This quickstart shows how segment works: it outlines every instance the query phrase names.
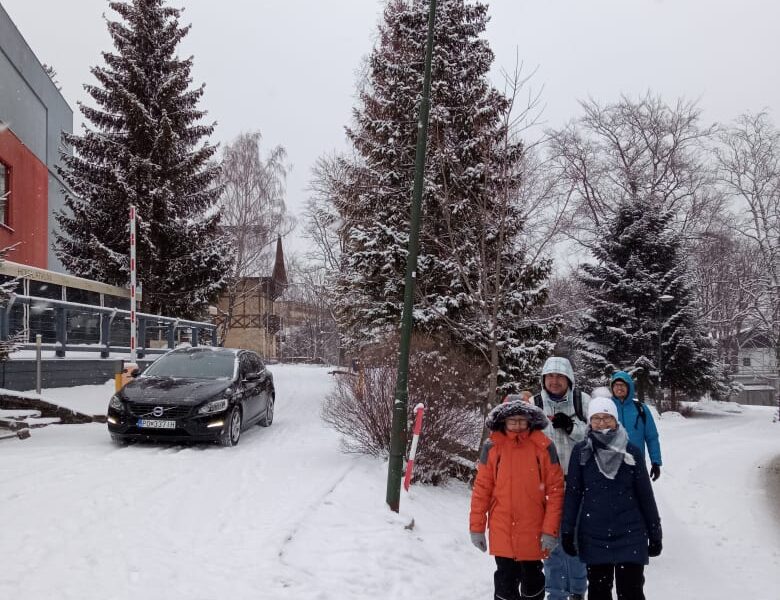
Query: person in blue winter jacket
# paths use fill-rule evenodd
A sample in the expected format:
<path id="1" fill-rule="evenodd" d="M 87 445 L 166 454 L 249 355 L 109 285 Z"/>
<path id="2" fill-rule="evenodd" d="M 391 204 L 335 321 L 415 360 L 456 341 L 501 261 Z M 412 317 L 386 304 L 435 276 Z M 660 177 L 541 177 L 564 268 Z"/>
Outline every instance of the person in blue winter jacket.
<path id="1" fill-rule="evenodd" d="M 662 534 L 661 523 L 652 487 L 641 452 L 629 440 L 625 428 L 618 423 L 616 406 L 610 398 L 593 397 L 588 408 L 589 425 L 586 439 L 573 448 L 567 474 L 563 515 L 561 527 L 561 544 L 567 555 L 577 555 L 587 565 L 588 600 L 612 600 L 613 582 L 620 600 L 644 600 L 644 567 L 651 557 L 659 556 L 662 550 Z"/>
<path id="2" fill-rule="evenodd" d="M 635 399 L 635 389 L 632 377 L 624 371 L 617 371 L 611 377 L 610 388 L 612 395 L 612 399 L 617 409 L 618 420 L 626 430 L 630 442 L 640 450 L 643 460 L 645 460 L 645 447 L 649 455 L 651 464 L 650 477 L 654 481 L 660 477 L 662 462 L 659 435 L 654 419 L 650 410 Z"/>

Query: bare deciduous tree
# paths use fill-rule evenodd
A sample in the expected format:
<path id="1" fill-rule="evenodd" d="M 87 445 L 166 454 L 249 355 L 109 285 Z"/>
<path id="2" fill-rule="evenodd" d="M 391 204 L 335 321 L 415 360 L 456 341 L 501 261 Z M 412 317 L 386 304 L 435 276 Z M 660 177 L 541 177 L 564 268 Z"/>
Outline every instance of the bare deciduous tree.
<path id="1" fill-rule="evenodd" d="M 716 131 L 716 126 L 702 126 L 700 110 L 695 103 L 681 100 L 671 107 L 660 98 L 649 92 L 637 100 L 624 96 L 616 103 L 604 105 L 594 100 L 580 102 L 584 115 L 560 130 L 550 132 L 550 149 L 562 179 L 566 184 L 560 192 L 571 201 L 566 230 L 570 235 L 591 249 L 599 234 L 599 230 L 615 213 L 623 200 L 638 197 L 654 198 L 664 208 L 675 213 L 675 228 L 685 236 L 705 228 L 712 217 L 722 207 L 722 198 L 717 192 L 712 173 L 705 160 L 706 144 Z"/>
<path id="2" fill-rule="evenodd" d="M 697 297 L 701 318 L 707 330 L 717 343 L 718 360 L 732 372 L 736 372 L 739 349 L 743 341 L 741 333 L 750 321 L 760 281 L 760 271 L 754 258 L 755 245 L 725 224 L 701 236 L 692 244 L 691 273 L 695 282 Z"/>
<path id="3" fill-rule="evenodd" d="M 340 363 L 340 347 L 335 318 L 327 287 L 328 271 L 323 265 L 316 263 L 303 264 L 294 256 L 288 259 L 288 277 L 290 281 L 282 297 L 284 321 L 283 326 L 284 339 L 280 353 L 283 360 L 300 358 L 333 364 Z"/>
<path id="4" fill-rule="evenodd" d="M 309 260 L 324 266 L 328 271 L 335 272 L 339 270 L 339 260 L 343 250 L 344 233 L 341 229 L 341 219 L 333 204 L 339 189 L 346 184 L 347 163 L 340 155 L 330 154 L 319 157 L 312 170 L 312 178 L 309 188 L 311 194 L 306 204 L 304 215 L 305 220 L 304 235 L 314 243 L 315 250 L 308 255 Z"/>
<path id="5" fill-rule="evenodd" d="M 752 322 L 773 340 L 777 370 L 780 378 L 780 133 L 766 112 L 747 114 L 740 116 L 733 125 L 720 136 L 721 145 L 716 151 L 720 181 L 727 193 L 737 204 L 737 231 L 748 239 L 755 250 L 753 258 L 759 271 L 759 277 L 752 308 Z"/>
<path id="6" fill-rule="evenodd" d="M 228 300 L 224 329 L 221 333 L 222 340 L 227 334 L 236 306 L 243 302 L 247 295 L 256 294 L 257 290 L 241 284 L 243 278 L 269 275 L 273 257 L 273 246 L 278 236 L 288 234 L 294 227 L 294 220 L 286 214 L 285 195 L 285 183 L 288 170 L 285 149 L 281 146 L 273 147 L 266 157 L 262 157 L 260 147 L 262 137 L 260 132 L 241 133 L 233 143 L 225 147 L 222 158 L 220 184 L 224 187 L 220 202 L 222 213 L 222 226 L 229 235 L 235 258 L 234 264 L 225 293 Z"/>

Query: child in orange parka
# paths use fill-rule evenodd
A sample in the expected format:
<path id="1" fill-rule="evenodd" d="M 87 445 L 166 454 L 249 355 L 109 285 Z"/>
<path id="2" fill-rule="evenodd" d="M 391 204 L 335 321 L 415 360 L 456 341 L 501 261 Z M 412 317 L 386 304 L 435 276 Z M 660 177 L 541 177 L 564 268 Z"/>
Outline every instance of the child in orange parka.
<path id="1" fill-rule="evenodd" d="M 548 423 L 546 415 L 533 404 L 517 399 L 499 405 L 490 412 L 485 425 L 492 432 L 482 448 L 471 500 L 470 531 L 472 543 L 483 552 L 488 549 L 485 535 L 486 527 L 489 531 L 489 549 L 498 564 L 494 577 L 495 597 L 508 600 L 520 598 L 519 589 L 523 599 L 544 600 L 545 584 L 542 562 L 557 545 L 564 495 L 564 477 L 554 444 L 542 431 Z"/>

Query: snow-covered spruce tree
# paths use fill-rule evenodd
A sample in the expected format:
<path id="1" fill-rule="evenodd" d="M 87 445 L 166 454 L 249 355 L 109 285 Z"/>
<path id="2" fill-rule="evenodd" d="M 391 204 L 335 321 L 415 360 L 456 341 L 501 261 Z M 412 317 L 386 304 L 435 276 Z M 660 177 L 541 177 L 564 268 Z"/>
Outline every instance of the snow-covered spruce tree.
<path id="1" fill-rule="evenodd" d="M 670 227 L 672 215 L 651 201 L 636 199 L 622 204 L 594 251 L 598 264 L 585 264 L 579 276 L 586 290 L 585 302 L 588 309 L 581 323 L 578 344 L 582 358 L 582 366 L 594 385 L 603 385 L 607 376 L 615 369 L 626 369 L 638 380 L 640 398 L 644 399 L 648 386 L 657 384 L 657 379 L 649 374 L 658 369 L 660 335 L 662 386 L 671 389 L 673 406 L 678 391 L 696 399 L 707 393 L 722 393 L 721 370 L 715 359 L 713 345 L 701 329 L 692 285 L 682 251 L 680 237 Z"/>
<path id="2" fill-rule="evenodd" d="M 472 352 L 490 356 L 489 340 L 496 342 L 501 379 L 520 377 L 537 368 L 548 347 L 538 340 L 552 331 L 528 325 L 527 313 L 543 302 L 547 265 L 528 265 L 517 239 L 522 223 L 505 204 L 506 171 L 514 173 L 523 153 L 520 144 L 506 144 L 506 126 L 503 117 L 508 108 L 508 99 L 491 87 L 487 76 L 494 56 L 482 35 L 488 18 L 485 4 L 461 0 L 445 0 L 438 2 L 432 72 L 431 108 L 415 296 L 414 329 L 420 333 L 448 332 L 455 343 Z M 410 211 L 429 4 L 421 0 L 390 0 L 379 28 L 379 42 L 370 56 L 368 75 L 348 134 L 358 158 L 349 162 L 334 202 L 341 218 L 344 243 L 341 268 L 335 288 L 340 322 L 347 346 L 353 350 L 381 340 L 399 324 L 402 311 Z M 497 275 L 502 286 L 488 285 L 498 258 L 509 267 Z M 491 305 L 495 291 L 506 294 Z"/>
<path id="3" fill-rule="evenodd" d="M 57 216 L 62 232 L 55 237 L 56 253 L 67 269 L 77 275 L 120 286 L 129 283 L 129 205 L 136 205 L 138 214 L 137 245 L 139 280 L 143 287 L 142 311 L 196 318 L 221 289 L 230 263 L 219 229 L 219 212 L 214 208 L 221 190 L 215 182 L 219 169 L 210 160 L 216 149 L 203 140 L 212 133 L 214 126 L 199 123 L 206 113 L 196 108 L 204 87 L 190 89 L 193 58 L 179 59 L 175 49 L 190 28 L 179 26 L 180 10 L 166 6 L 165 0 L 133 0 L 108 4 L 122 19 L 107 22 L 116 52 L 103 52 L 105 65 L 91 68 L 99 84 L 84 86 L 98 107 L 80 105 L 80 109 L 93 128 L 86 126 L 83 135 L 64 135 L 64 143 L 73 147 L 75 154 L 63 154 L 60 172 L 67 185 L 65 207 Z"/>

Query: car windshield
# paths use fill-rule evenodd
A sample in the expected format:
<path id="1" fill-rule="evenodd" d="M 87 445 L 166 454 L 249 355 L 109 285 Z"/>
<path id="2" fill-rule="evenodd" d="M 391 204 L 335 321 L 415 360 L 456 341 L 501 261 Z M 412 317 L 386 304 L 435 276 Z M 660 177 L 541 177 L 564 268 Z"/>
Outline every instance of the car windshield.
<path id="1" fill-rule="evenodd" d="M 235 354 L 231 352 L 199 349 L 193 349 L 182 352 L 173 352 L 160 358 L 146 369 L 142 376 L 149 377 L 199 378 L 208 379 L 232 379 L 234 374 Z"/>

